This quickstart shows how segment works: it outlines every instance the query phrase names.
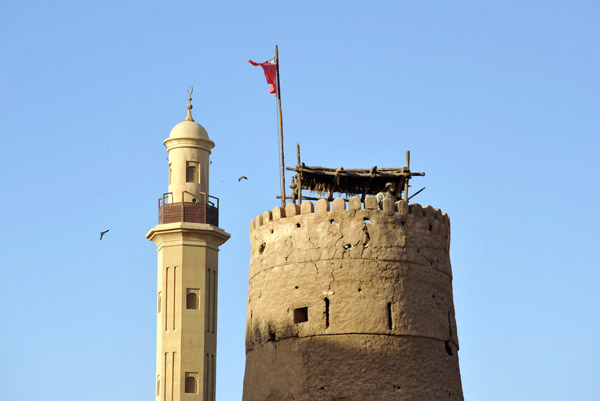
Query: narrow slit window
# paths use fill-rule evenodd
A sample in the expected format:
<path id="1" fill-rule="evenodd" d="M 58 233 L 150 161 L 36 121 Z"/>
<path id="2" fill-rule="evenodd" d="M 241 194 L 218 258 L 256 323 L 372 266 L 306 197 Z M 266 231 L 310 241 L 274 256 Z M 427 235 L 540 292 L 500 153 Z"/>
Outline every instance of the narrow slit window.
<path id="1" fill-rule="evenodd" d="M 391 309 L 392 304 L 391 303 L 387 303 L 387 310 L 388 330 L 392 330 L 393 327 L 392 322 L 392 307 Z"/>
<path id="2" fill-rule="evenodd" d="M 325 320 L 326 328 L 330 327 L 329 326 L 329 322 L 330 318 L 329 313 L 330 302 L 328 298 L 326 298 L 324 299 L 325 303 Z"/>
<path id="3" fill-rule="evenodd" d="M 298 308 L 294 309 L 294 323 L 296 324 L 308 321 L 308 307 L 301 307 L 303 308 Z"/>

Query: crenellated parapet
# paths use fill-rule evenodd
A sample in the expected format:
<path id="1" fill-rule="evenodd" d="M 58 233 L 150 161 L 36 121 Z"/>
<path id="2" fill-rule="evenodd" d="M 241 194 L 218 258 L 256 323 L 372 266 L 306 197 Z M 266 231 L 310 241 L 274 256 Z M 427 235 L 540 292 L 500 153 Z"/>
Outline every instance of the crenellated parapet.
<path id="1" fill-rule="evenodd" d="M 259 215 L 250 222 L 250 232 L 262 225 L 288 217 L 294 217 L 300 215 L 308 215 L 313 213 L 320 214 L 331 212 L 361 210 L 363 205 L 359 196 L 349 198 L 347 206 L 345 199 L 337 198 L 330 202 L 325 199 L 321 199 L 316 202 L 316 206 L 310 201 L 306 201 L 302 202 L 301 206 L 291 203 L 287 204 L 285 208 L 281 207 L 276 207 L 271 211 L 265 211 L 264 215 Z M 401 215 L 410 215 L 427 217 L 447 225 L 449 230 L 450 220 L 448 215 L 440 210 L 428 205 L 424 206 L 414 203 L 409 205 L 405 200 L 394 202 L 388 199 L 384 199 L 381 209 L 375 197 L 367 197 L 364 203 L 364 209 L 372 211 L 379 210 L 388 213 L 397 213 Z"/>
<path id="2" fill-rule="evenodd" d="M 324 199 L 316 201 L 316 209 L 312 202 L 306 201 L 300 206 L 287 203 L 286 208 L 278 207 L 254 218 L 250 225 L 251 243 L 252 247 L 250 279 L 261 271 L 293 262 L 310 262 L 333 259 L 369 259 L 406 261 L 420 265 L 429 266 L 451 276 L 449 256 L 450 232 L 450 220 L 447 214 L 430 206 L 422 206 L 416 203 L 408 205 L 404 200 L 394 202 L 385 199 L 380 210 L 375 197 L 366 198 L 363 210 L 359 197 L 352 197 L 347 205 L 344 199 L 339 198 L 330 203 Z M 280 248 L 292 243 L 297 247 L 307 247 L 306 252 L 293 252 L 289 254 Z M 282 243 L 281 238 L 287 238 Z"/>

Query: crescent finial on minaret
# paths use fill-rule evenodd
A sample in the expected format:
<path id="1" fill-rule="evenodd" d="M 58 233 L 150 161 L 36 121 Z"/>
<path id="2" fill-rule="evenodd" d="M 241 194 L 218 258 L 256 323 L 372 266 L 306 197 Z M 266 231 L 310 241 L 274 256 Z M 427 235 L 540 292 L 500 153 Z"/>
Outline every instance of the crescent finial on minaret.
<path id="1" fill-rule="evenodd" d="M 195 121 L 192 116 L 191 113 L 191 111 L 193 107 L 191 103 L 192 99 L 193 87 L 194 86 L 190 85 L 190 89 L 188 92 L 189 97 L 188 99 L 189 103 L 187 106 L 188 112 L 187 116 L 184 121 Z"/>

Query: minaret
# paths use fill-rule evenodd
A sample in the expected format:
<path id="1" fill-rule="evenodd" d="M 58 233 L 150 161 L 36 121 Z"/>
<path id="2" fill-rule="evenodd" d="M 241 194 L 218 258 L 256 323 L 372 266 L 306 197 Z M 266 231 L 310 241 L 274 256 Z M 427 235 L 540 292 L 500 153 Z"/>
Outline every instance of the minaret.
<path id="1" fill-rule="evenodd" d="M 186 119 L 174 127 L 165 142 L 169 156 L 169 191 L 159 199 L 159 224 L 150 230 L 146 236 L 157 245 L 158 260 L 157 325 L 157 363 L 155 395 L 157 401 L 215 400 L 218 256 L 219 246 L 229 239 L 230 235 L 218 227 L 218 199 L 209 195 L 209 156 L 214 145 L 204 128 L 191 117 L 192 88 L 189 93 L 188 113 Z"/>

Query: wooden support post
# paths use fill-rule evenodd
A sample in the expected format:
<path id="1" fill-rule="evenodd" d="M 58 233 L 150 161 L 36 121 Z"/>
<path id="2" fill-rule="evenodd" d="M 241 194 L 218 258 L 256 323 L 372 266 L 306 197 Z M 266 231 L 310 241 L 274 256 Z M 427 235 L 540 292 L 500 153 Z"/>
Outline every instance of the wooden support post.
<path id="1" fill-rule="evenodd" d="M 296 181 L 297 189 L 298 201 L 298 205 L 301 205 L 302 199 L 302 170 L 300 152 L 300 146 L 298 142 L 297 145 L 297 170 L 299 171 L 297 175 L 297 183 Z"/>
<path id="2" fill-rule="evenodd" d="M 404 198 L 407 202 L 409 201 L 409 197 L 408 192 L 410 176 L 410 150 L 406 151 L 406 167 L 408 174 L 405 179 Z"/>

